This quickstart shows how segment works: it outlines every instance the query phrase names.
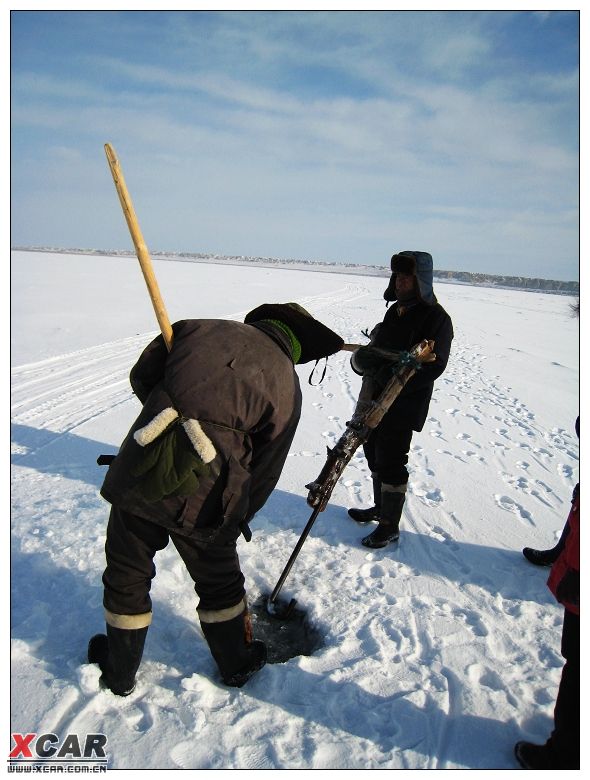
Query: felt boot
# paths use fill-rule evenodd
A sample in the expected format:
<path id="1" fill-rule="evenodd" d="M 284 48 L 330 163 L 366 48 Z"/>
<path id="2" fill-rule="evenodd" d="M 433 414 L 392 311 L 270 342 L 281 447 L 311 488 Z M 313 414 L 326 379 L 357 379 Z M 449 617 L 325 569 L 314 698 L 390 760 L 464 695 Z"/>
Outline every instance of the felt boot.
<path id="1" fill-rule="evenodd" d="M 213 657 L 219 669 L 224 683 L 231 687 L 241 687 L 258 671 L 265 665 L 267 658 L 266 644 L 252 638 L 252 629 L 251 620 L 245 599 L 234 607 L 218 611 L 198 610 L 201 627 Z"/>
<path id="2" fill-rule="evenodd" d="M 108 688 L 115 694 L 121 696 L 128 696 L 135 689 L 135 676 L 141 662 L 148 626 L 134 629 L 117 628 L 106 623 L 106 634 L 97 634 L 90 639 L 88 647 L 88 662 L 98 664 L 102 673 L 100 681 L 103 686 Z"/>
<path id="3" fill-rule="evenodd" d="M 381 505 L 381 492 L 382 484 L 380 479 L 374 472 L 372 475 L 374 499 L 375 505 L 369 508 L 364 509 L 352 508 L 348 510 L 348 515 L 359 524 L 365 524 L 369 522 L 378 522 Z"/>
<path id="4" fill-rule="evenodd" d="M 379 524 L 373 532 L 361 540 L 363 546 L 371 548 L 382 548 L 399 539 L 399 525 L 404 504 L 407 485 L 395 485 L 383 484 L 381 492 L 381 505 L 378 520 Z"/>

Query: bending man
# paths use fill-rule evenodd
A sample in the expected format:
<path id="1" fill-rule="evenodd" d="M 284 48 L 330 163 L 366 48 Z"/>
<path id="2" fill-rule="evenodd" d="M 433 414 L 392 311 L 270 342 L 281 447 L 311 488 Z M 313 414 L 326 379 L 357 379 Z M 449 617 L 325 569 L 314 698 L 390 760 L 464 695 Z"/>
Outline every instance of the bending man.
<path id="1" fill-rule="evenodd" d="M 236 545 L 240 533 L 250 540 L 249 522 L 269 497 L 279 478 L 301 414 L 301 393 L 294 365 L 330 355 L 343 347 L 342 339 L 296 304 L 264 304 L 248 314 L 244 323 L 220 320 L 186 320 L 175 323 L 173 346 L 169 354 L 161 336 L 149 344 L 130 373 L 131 386 L 144 407 L 109 468 L 100 493 L 112 505 L 106 538 L 106 568 L 103 575 L 106 634 L 95 635 L 89 642 L 88 662 L 100 664 L 102 684 L 121 697 L 132 692 L 152 614 L 150 587 L 155 574 L 154 555 L 172 540 L 195 584 L 199 602 L 197 611 L 205 638 L 226 685 L 239 687 L 266 663 L 266 645 L 253 639 Z"/>

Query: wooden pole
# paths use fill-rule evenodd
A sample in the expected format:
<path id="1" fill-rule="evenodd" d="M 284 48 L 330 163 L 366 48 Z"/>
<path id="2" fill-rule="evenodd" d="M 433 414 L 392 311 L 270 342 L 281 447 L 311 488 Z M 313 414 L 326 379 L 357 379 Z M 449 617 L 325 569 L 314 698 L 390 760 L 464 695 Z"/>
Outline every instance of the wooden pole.
<path id="1" fill-rule="evenodd" d="M 173 337 L 173 330 L 161 295 L 148 250 L 144 241 L 138 221 L 125 181 L 118 158 L 112 146 L 107 143 L 104 148 L 113 179 L 141 268 L 158 322 L 168 351 L 172 349 Z"/>

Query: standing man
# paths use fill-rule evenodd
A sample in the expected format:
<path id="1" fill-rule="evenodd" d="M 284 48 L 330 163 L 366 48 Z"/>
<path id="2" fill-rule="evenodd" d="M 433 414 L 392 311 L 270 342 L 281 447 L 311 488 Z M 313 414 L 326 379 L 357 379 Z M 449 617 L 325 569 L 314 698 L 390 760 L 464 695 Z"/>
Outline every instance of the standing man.
<path id="1" fill-rule="evenodd" d="M 266 663 L 266 646 L 253 640 L 242 573 L 235 546 L 240 533 L 250 540 L 249 522 L 268 499 L 281 474 L 301 413 L 301 393 L 294 365 L 325 357 L 342 349 L 344 340 L 296 304 L 263 304 L 248 314 L 244 323 L 221 320 L 186 320 L 175 323 L 172 350 L 168 353 L 161 335 L 149 344 L 130 373 L 131 386 L 143 406 L 108 471 L 100 494 L 112 505 L 105 544 L 106 568 L 103 575 L 106 634 L 95 635 L 89 642 L 88 661 L 100 665 L 103 685 L 122 697 L 132 693 L 153 611 L 149 591 L 155 574 L 154 555 L 172 540 L 194 582 L 199 601 L 197 611 L 205 638 L 225 684 L 239 688 Z"/>
<path id="2" fill-rule="evenodd" d="M 430 254 L 417 251 L 403 251 L 391 257 L 392 276 L 384 295 L 386 302 L 395 301 L 395 305 L 388 310 L 383 321 L 372 330 L 370 344 L 357 350 L 351 358 L 352 367 L 358 374 L 370 376 L 373 383 L 372 399 L 376 399 L 391 376 L 386 362 L 379 359 L 380 352 L 373 352 L 372 348 L 393 352 L 406 351 L 422 340 L 433 340 L 437 360 L 423 365 L 406 385 L 378 426 L 371 434 L 363 447 L 373 479 L 374 506 L 366 509 L 351 508 L 348 513 L 358 523 L 378 522 L 378 527 L 361 541 L 368 548 L 381 548 L 399 538 L 399 527 L 408 481 L 407 463 L 413 432 L 422 430 L 427 416 L 435 380 L 443 373 L 448 362 L 453 334 L 452 319 L 438 302 L 433 291 L 433 262 Z"/>

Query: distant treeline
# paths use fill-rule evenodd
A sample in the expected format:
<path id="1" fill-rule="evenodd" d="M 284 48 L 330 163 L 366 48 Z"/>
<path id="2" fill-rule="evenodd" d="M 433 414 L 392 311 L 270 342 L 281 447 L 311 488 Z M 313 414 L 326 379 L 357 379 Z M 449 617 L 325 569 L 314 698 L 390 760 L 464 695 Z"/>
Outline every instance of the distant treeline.
<path id="1" fill-rule="evenodd" d="M 564 281 L 514 276 L 493 275 L 481 273 L 435 270 L 434 274 L 436 278 L 478 285 L 508 287 L 575 294 L 579 294 L 579 282 L 573 281 Z"/>
<path id="2" fill-rule="evenodd" d="M 254 264 L 264 266 L 288 267 L 303 269 L 388 277 L 390 273 L 389 267 L 384 265 L 363 265 L 312 260 L 242 256 L 229 256 L 199 253 L 153 251 L 151 256 L 156 259 L 190 262 L 204 262 L 228 264 Z M 436 280 L 454 282 L 479 286 L 492 286 L 575 295 L 579 295 L 579 281 L 564 281 L 516 276 L 508 276 L 462 271 L 437 270 L 433 271 Z M 12 247 L 18 251 L 32 251 L 58 253 L 133 257 L 135 252 L 128 250 L 106 250 L 73 248 L 31 247 Z"/>

